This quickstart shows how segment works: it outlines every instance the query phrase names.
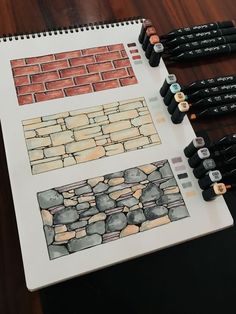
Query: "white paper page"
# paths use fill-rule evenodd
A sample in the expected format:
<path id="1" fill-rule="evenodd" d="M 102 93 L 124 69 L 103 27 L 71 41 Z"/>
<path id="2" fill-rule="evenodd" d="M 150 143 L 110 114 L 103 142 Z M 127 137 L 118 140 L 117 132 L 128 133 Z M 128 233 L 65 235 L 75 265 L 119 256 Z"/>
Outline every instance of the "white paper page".
<path id="1" fill-rule="evenodd" d="M 166 68 L 162 60 L 159 67 L 151 69 L 137 39 L 141 28 L 141 23 L 122 26 L 59 35 L 55 35 L 32 39 L 18 40 L 1 44 L 0 68 L 3 76 L 0 85 L 0 93 L 2 101 L 1 110 L 1 122 L 18 227 L 27 285 L 28 289 L 33 290 L 102 268 L 115 263 L 123 261 L 222 229 L 232 225 L 233 220 L 222 196 L 211 202 L 206 202 L 202 199 L 201 191 L 183 154 L 183 150 L 195 136 L 194 132 L 187 118 L 181 124 L 175 125 L 171 122 L 170 117 L 159 94 L 159 90 L 167 74 Z M 50 260 L 36 193 L 96 177 L 167 159 L 189 212 L 189 217 L 182 219 L 142 232 L 76 252 L 65 256 Z M 144 97 L 158 135 L 161 140 L 161 144 L 141 149 L 129 151 L 115 155 L 33 175 L 31 170 L 22 123 L 27 120 L 75 110 L 87 110 L 93 107 L 121 101 L 125 101 Z M 40 102 L 19 106 L 14 85 L 10 60 L 34 57 L 64 52 L 116 44 L 123 43 L 138 82 L 137 84 L 92 93 Z M 180 180 L 177 175 L 181 172 L 176 170 L 177 165 L 172 162 L 173 157 L 182 157 L 180 164 L 189 177 L 184 180 Z M 142 62 L 137 65 L 130 52 L 133 49 L 138 49 Z M 136 42 L 136 47 L 128 49 L 127 44 Z M 183 182 L 190 182 L 191 186 L 183 188 Z"/>

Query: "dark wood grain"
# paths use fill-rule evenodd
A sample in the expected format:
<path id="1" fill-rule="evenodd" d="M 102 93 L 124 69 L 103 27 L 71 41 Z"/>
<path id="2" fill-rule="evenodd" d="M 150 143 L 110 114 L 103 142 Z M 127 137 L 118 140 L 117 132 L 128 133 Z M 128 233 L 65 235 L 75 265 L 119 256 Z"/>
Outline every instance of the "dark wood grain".
<path id="1" fill-rule="evenodd" d="M 0 5 L 0 36 L 7 34 L 37 32 L 47 29 L 106 20 L 121 19 L 133 16 L 141 16 L 151 18 L 161 35 L 175 28 L 219 20 L 234 19 L 236 15 L 235 0 L 107 0 L 91 0 L 87 1 L 73 0 L 1 0 Z M 23 269 L 14 211 L 3 143 L 2 134 L 0 134 L 0 160 L 1 174 L 0 197 L 0 314 L 43 314 L 38 292 L 31 293 L 26 290 Z M 197 79 L 227 74 L 236 73 L 236 56 L 215 58 L 209 61 L 193 62 L 186 65 L 172 65 L 168 66 L 169 71 L 176 74 L 180 82 L 184 84 Z M 193 123 L 195 130 L 206 130 L 211 138 L 218 138 L 228 132 L 236 132 L 236 117 L 227 117 L 211 121 L 202 121 Z M 1 99 L 1 107 L 7 105 Z"/>

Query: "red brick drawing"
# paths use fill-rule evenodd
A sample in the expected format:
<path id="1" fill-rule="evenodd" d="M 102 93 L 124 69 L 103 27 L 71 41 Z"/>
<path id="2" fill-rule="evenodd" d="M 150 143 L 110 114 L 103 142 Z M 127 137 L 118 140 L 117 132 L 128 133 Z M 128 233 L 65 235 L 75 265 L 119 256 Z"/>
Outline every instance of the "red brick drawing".
<path id="1" fill-rule="evenodd" d="M 120 87 L 137 84 L 137 80 L 134 73 L 127 55 L 123 44 L 115 44 L 107 46 L 97 47 L 42 56 L 13 60 L 11 62 L 12 70 L 18 99 L 19 105 L 31 104 L 37 102 L 100 91 Z"/>

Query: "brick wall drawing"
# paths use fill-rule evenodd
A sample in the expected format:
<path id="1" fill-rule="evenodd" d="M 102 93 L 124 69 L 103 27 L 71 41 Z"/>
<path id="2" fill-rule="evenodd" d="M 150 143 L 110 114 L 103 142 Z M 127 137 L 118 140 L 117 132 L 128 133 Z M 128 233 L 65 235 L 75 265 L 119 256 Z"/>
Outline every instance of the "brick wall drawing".
<path id="1" fill-rule="evenodd" d="M 32 174 L 36 174 L 89 161 L 130 151 L 144 148 L 160 144 L 160 139 L 154 126 L 151 116 L 144 98 L 134 99 L 107 104 L 94 107 L 84 110 L 77 110 L 22 121 L 31 167 Z"/>
<path id="2" fill-rule="evenodd" d="M 40 192 L 37 195 L 39 205 L 50 259 L 54 259 L 66 255 L 112 241 L 141 232 L 188 217 L 189 214 L 171 169 L 167 160 L 163 160 L 113 173 Z"/>
<path id="3" fill-rule="evenodd" d="M 12 69 L 19 105 L 24 105 L 47 100 L 95 92 L 125 86 L 136 84 L 137 80 L 134 73 L 127 55 L 123 44 L 112 45 L 85 49 L 47 55 L 45 56 L 34 57 L 12 60 L 11 63 Z"/>

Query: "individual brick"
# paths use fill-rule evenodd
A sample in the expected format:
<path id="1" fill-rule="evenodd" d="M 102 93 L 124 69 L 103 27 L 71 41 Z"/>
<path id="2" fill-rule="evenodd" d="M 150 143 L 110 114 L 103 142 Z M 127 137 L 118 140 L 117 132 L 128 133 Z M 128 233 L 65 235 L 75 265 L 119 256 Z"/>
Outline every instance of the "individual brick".
<path id="1" fill-rule="evenodd" d="M 97 146 L 97 147 L 84 150 L 80 152 L 75 154 L 75 158 L 78 164 L 79 163 L 84 162 L 92 160 L 98 159 L 105 156 L 105 151 L 104 147 L 100 146 Z"/>
<path id="2" fill-rule="evenodd" d="M 63 79 L 55 81 L 53 81 L 46 83 L 46 88 L 49 90 L 53 90 L 62 88 L 62 89 L 66 87 L 69 87 L 74 85 L 73 79 L 71 78 L 66 78 L 68 79 Z"/>
<path id="3" fill-rule="evenodd" d="M 118 131 L 111 134 L 110 136 L 112 141 L 121 141 L 138 136 L 140 135 L 138 128 L 130 128 L 130 129 Z"/>
<path id="4" fill-rule="evenodd" d="M 127 70 L 129 75 L 131 76 L 135 76 L 134 72 L 132 67 L 128 67 Z"/>
<path id="5" fill-rule="evenodd" d="M 121 53 L 122 57 L 128 57 L 128 56 L 125 50 L 122 50 Z"/>
<path id="6" fill-rule="evenodd" d="M 96 145 L 94 139 L 85 139 L 87 140 L 82 140 L 78 142 L 76 142 L 70 143 L 66 145 L 66 151 L 69 155 L 69 153 L 73 153 L 85 150 L 89 148 L 95 147 Z"/>
<path id="7" fill-rule="evenodd" d="M 140 126 L 139 130 L 141 131 L 139 132 L 145 136 L 156 134 L 156 130 L 153 124 L 151 123 L 149 124 L 147 124 Z"/>
<path id="8" fill-rule="evenodd" d="M 102 133 L 98 133 L 101 131 L 101 127 L 99 126 L 94 126 L 96 127 L 92 127 L 76 131 L 74 131 L 75 140 L 78 141 L 80 141 L 84 139 L 93 138 L 96 136 L 102 135 Z"/>
<path id="9" fill-rule="evenodd" d="M 113 65 L 111 61 L 107 62 L 91 64 L 87 65 L 87 68 L 89 73 L 96 72 L 101 72 L 109 70 L 112 70 L 113 69 Z"/>
<path id="10" fill-rule="evenodd" d="M 48 135 L 56 132 L 60 132 L 62 130 L 60 125 L 55 125 L 51 126 L 42 128 L 36 130 L 37 134 L 40 136 Z"/>
<path id="11" fill-rule="evenodd" d="M 127 58 L 128 59 L 124 59 L 114 60 L 113 63 L 115 67 L 115 68 L 126 67 L 130 67 L 131 65 L 129 59 Z"/>
<path id="12" fill-rule="evenodd" d="M 93 85 L 95 91 L 100 91 L 109 89 L 116 88 L 120 86 L 118 80 L 112 80 L 108 81 L 95 83 Z"/>
<path id="13" fill-rule="evenodd" d="M 113 52 L 105 53 L 96 55 L 95 57 L 97 62 L 101 62 L 105 61 L 118 59 L 121 58 L 121 55 L 119 51 L 115 51 Z"/>
<path id="14" fill-rule="evenodd" d="M 95 73 L 97 74 L 92 74 L 76 77 L 75 76 L 75 80 L 74 78 L 76 84 L 78 85 L 82 85 L 90 83 L 98 82 L 101 81 L 101 77 L 100 77 L 99 73 Z"/>
<path id="15" fill-rule="evenodd" d="M 95 60 L 93 56 L 89 56 L 85 57 L 82 57 L 69 59 L 69 61 L 71 65 L 72 66 L 76 66 L 88 64 L 96 62 L 95 61 Z"/>
<path id="16" fill-rule="evenodd" d="M 122 44 L 113 44 L 115 45 L 110 45 L 108 46 L 108 50 L 111 51 L 123 50 L 124 49 L 124 45 Z"/>
<path id="17" fill-rule="evenodd" d="M 51 143 L 51 141 L 49 137 L 41 137 L 43 138 L 38 138 L 28 139 L 27 138 L 26 143 L 28 150 L 29 150 L 37 148 L 45 147 L 50 145 Z"/>
<path id="18" fill-rule="evenodd" d="M 17 67 L 12 69 L 13 71 L 13 75 L 16 76 L 29 74 L 33 74 L 41 72 L 41 70 L 39 66 L 40 65 L 30 65 L 32 66 L 27 66 Z"/>
<path id="19" fill-rule="evenodd" d="M 112 114 L 109 114 L 108 116 L 110 121 L 113 122 L 124 120 L 130 119 L 138 117 L 138 113 L 137 110 L 133 109 L 134 110 L 125 111 Z"/>
<path id="20" fill-rule="evenodd" d="M 27 122 L 27 124 L 24 125 L 24 129 L 25 131 L 28 130 L 33 130 L 41 128 L 43 128 L 54 125 L 56 124 L 56 120 L 51 120 L 44 122 L 42 122 L 40 118 L 39 122 L 35 122 L 38 120 L 34 119 L 31 119 L 31 120 L 27 120 L 23 122 Z M 28 122 L 29 121 L 33 121 L 32 123 L 28 123 Z"/>
<path id="21" fill-rule="evenodd" d="M 145 145 L 148 145 L 149 143 L 148 137 L 142 137 L 140 138 L 131 140 L 124 142 L 124 146 L 126 150 L 130 150 L 136 148 L 141 147 Z"/>
<path id="22" fill-rule="evenodd" d="M 78 87 L 76 86 L 77 87 L 66 88 L 64 91 L 67 97 L 68 96 L 72 96 L 79 95 L 87 93 L 89 93 L 93 92 L 92 86 L 90 85 L 83 85 Z"/>
<path id="23" fill-rule="evenodd" d="M 148 114 L 141 116 L 138 117 L 131 120 L 132 125 L 137 126 L 141 126 L 145 124 L 152 123 L 152 119 L 149 113 Z"/>
<path id="24" fill-rule="evenodd" d="M 131 124 L 129 120 L 123 120 L 125 121 L 120 121 L 111 123 L 107 125 L 104 125 L 102 126 L 103 134 L 107 134 L 122 130 L 127 129 L 131 127 Z"/>
<path id="25" fill-rule="evenodd" d="M 101 46 L 103 47 L 98 47 L 85 49 L 81 50 L 82 54 L 82 55 L 86 56 L 84 55 L 92 55 L 101 53 L 108 52 L 108 47 L 106 46 Z"/>
<path id="26" fill-rule="evenodd" d="M 26 65 L 25 60 L 26 59 L 15 59 L 17 60 L 12 60 L 10 61 L 11 63 L 12 68 L 16 67 L 25 66 Z"/>
<path id="27" fill-rule="evenodd" d="M 38 93 L 35 94 L 36 101 L 44 101 L 60 98 L 64 97 L 64 94 L 62 90 L 53 90 L 55 91 L 51 91 Z"/>
<path id="28" fill-rule="evenodd" d="M 33 75 L 31 75 L 31 79 L 32 83 L 41 83 L 49 81 L 55 80 L 60 78 L 58 72 L 56 71 L 51 71 L 53 72 L 49 72 Z"/>
<path id="29" fill-rule="evenodd" d="M 14 78 L 15 85 L 16 87 L 18 86 L 25 85 L 30 83 L 29 76 L 25 75 L 26 76 L 19 76 Z"/>
<path id="30" fill-rule="evenodd" d="M 47 55 L 45 56 L 34 57 L 28 58 L 25 59 L 27 65 L 28 64 L 39 64 L 45 62 L 49 62 L 54 60 L 54 55 Z"/>
<path id="31" fill-rule="evenodd" d="M 123 69 L 119 69 L 115 70 L 102 73 L 102 77 L 104 80 L 108 80 L 116 78 L 119 78 L 127 76 L 127 72 L 126 69 L 122 68 Z"/>
<path id="32" fill-rule="evenodd" d="M 65 59 L 73 58 L 78 57 L 82 56 L 81 55 L 81 51 L 79 50 L 74 50 L 76 51 L 65 52 L 54 54 L 56 60 Z"/>
<path id="33" fill-rule="evenodd" d="M 116 144 L 114 144 L 105 146 L 106 154 L 106 156 L 111 156 L 119 154 L 124 152 L 124 146 L 120 143 Z"/>
<path id="34" fill-rule="evenodd" d="M 120 80 L 121 86 L 126 86 L 136 84 L 138 83 L 136 78 L 135 76 L 133 77 L 121 78 Z"/>
<path id="35" fill-rule="evenodd" d="M 68 66 L 68 61 L 66 60 L 62 60 L 58 61 L 50 62 L 42 64 L 41 63 L 41 67 L 44 72 L 47 71 L 55 70 L 59 70 L 65 68 L 69 67 Z"/>
<path id="36" fill-rule="evenodd" d="M 38 117 L 38 118 L 29 119 L 22 121 L 22 125 L 24 126 L 36 123 L 41 123 L 42 122 L 42 118 Z"/>
<path id="37" fill-rule="evenodd" d="M 44 89 L 44 85 L 40 83 L 36 83 L 38 84 L 33 84 L 25 85 L 17 87 L 18 95 L 25 94 L 33 93 L 41 91 L 45 90 Z"/>
<path id="38" fill-rule="evenodd" d="M 64 154 L 65 154 L 65 146 L 63 145 L 58 146 L 54 147 L 46 148 L 44 150 L 45 157 L 51 157 L 60 156 Z"/>
<path id="39" fill-rule="evenodd" d="M 89 123 L 89 122 L 88 118 L 86 114 L 79 114 L 73 117 L 69 117 L 65 119 L 65 122 L 68 129 L 70 129 L 85 125 L 88 125 Z"/>
<path id="40" fill-rule="evenodd" d="M 62 160 L 56 160 L 54 161 L 46 162 L 41 164 L 37 164 L 32 166 L 32 174 L 38 174 L 44 172 L 46 172 L 57 169 L 62 168 L 63 166 Z"/>
<path id="41" fill-rule="evenodd" d="M 59 71 L 61 78 L 73 77 L 73 76 L 85 74 L 87 73 L 85 66 L 77 66 L 79 67 L 74 67 L 66 69 L 61 70 Z"/>
<path id="42" fill-rule="evenodd" d="M 24 95 L 18 96 L 18 99 L 19 105 L 23 105 L 30 104 L 34 102 L 33 96 L 29 94 L 30 95 Z"/>
<path id="43" fill-rule="evenodd" d="M 27 153 L 29 153 L 29 157 L 30 161 L 32 161 L 39 160 L 44 158 L 43 150 L 41 149 L 34 149 L 36 150 L 32 150 Z"/>
<path id="44" fill-rule="evenodd" d="M 54 133 L 50 135 L 50 136 L 53 146 L 57 146 L 69 143 L 74 141 L 73 131 L 64 131 L 62 132 Z"/>

